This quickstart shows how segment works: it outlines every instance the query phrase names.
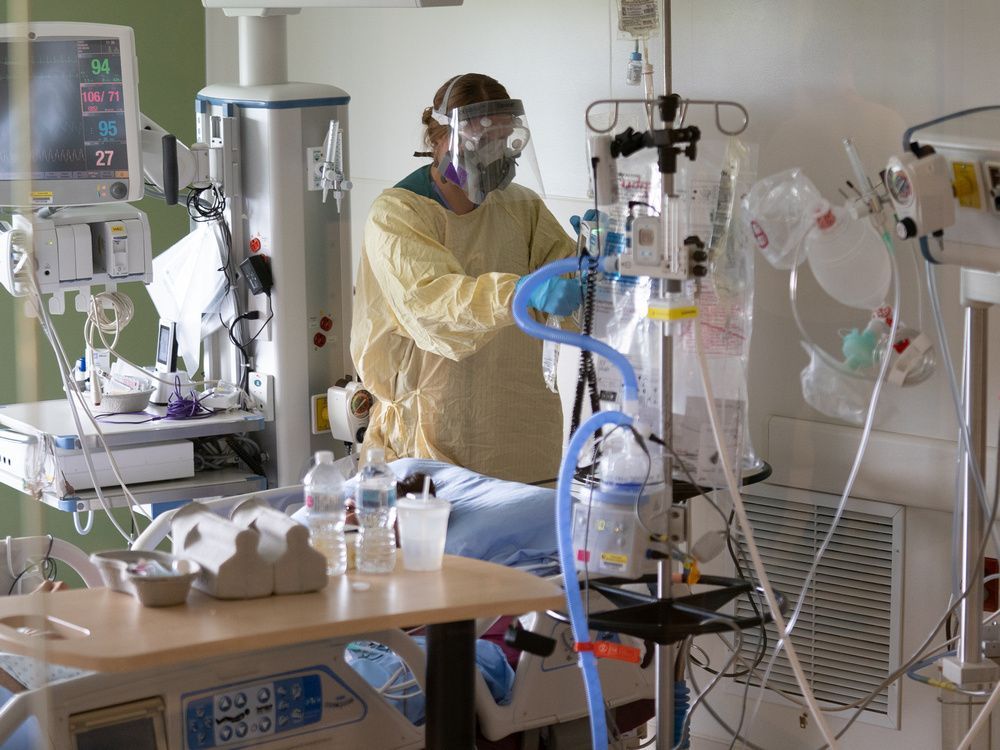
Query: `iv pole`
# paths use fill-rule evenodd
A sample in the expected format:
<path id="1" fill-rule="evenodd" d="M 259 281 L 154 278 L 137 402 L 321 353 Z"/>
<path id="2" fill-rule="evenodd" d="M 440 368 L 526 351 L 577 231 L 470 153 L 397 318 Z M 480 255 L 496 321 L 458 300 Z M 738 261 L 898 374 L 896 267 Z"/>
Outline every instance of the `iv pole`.
<path id="1" fill-rule="evenodd" d="M 962 388 L 964 416 L 969 425 L 970 440 L 969 451 L 961 463 L 962 485 L 955 512 L 960 513 L 962 521 L 962 536 L 959 549 L 960 587 L 968 593 L 959 608 L 959 640 L 955 656 L 942 660 L 942 672 L 946 679 L 963 686 L 988 685 L 996 680 L 997 668 L 993 661 L 984 657 L 982 646 L 983 575 L 984 561 L 977 555 L 985 528 L 985 518 L 972 472 L 977 465 L 982 472 L 986 465 L 986 436 L 988 345 L 988 313 L 990 307 L 1000 303 L 1000 289 L 996 283 L 996 274 L 963 267 L 961 271 L 961 303 L 965 310 L 964 320 Z M 942 742 L 945 747 L 957 745 L 969 730 L 984 699 L 976 700 L 970 697 L 963 700 L 942 700 Z M 988 731 L 973 746 L 979 750 L 992 747 L 992 740 Z"/>
<path id="2" fill-rule="evenodd" d="M 655 706 L 657 722 L 656 733 L 656 750 L 670 750 L 674 745 L 674 708 L 676 645 L 672 644 L 656 644 L 656 685 Z M 672 398 L 673 339 L 668 335 L 668 324 L 663 322 L 664 335 L 661 350 L 661 433 L 665 446 L 672 446 Z M 663 95 L 668 96 L 672 90 L 671 47 L 671 0 L 662 0 L 661 7 L 663 30 Z M 672 598 L 672 576 L 674 568 L 672 557 L 668 555 L 666 559 L 660 560 L 657 566 L 657 598 L 668 600 Z M 668 201 L 674 199 L 674 174 L 661 174 L 662 190 L 661 206 L 666 216 Z M 672 458 L 669 450 L 663 450 L 664 472 L 668 502 L 672 503 Z M 681 281 L 663 281 L 668 291 L 680 291 Z M 666 537 L 671 538 L 671 513 L 666 513 Z M 672 123 L 664 123 L 667 128 Z"/>

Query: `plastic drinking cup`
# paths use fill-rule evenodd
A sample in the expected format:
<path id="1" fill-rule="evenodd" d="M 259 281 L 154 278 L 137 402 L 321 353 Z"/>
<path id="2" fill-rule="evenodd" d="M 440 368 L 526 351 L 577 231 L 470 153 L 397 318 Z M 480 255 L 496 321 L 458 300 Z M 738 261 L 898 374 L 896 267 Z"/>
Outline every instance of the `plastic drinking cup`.
<path id="1" fill-rule="evenodd" d="M 398 500 L 396 505 L 404 569 L 415 571 L 432 571 L 441 569 L 450 508 L 450 504 L 447 500 L 431 497 L 425 500 L 408 497 Z"/>

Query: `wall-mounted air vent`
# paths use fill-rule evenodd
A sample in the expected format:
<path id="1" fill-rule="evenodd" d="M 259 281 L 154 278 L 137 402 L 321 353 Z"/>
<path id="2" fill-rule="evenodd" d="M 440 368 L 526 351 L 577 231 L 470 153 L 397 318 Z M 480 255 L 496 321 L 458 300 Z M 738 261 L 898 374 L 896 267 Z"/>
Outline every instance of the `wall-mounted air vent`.
<path id="1" fill-rule="evenodd" d="M 873 691 L 899 665 L 902 588 L 903 510 L 900 506 L 851 499 L 809 590 L 792 640 L 818 701 L 833 705 L 848 705 Z M 773 586 L 788 597 L 790 615 L 807 573 L 833 519 L 838 498 L 826 494 L 766 486 L 747 487 L 744 500 L 758 546 Z M 898 727 L 899 695 L 896 684 L 881 691 L 868 707 L 868 719 Z M 801 693 L 783 651 L 773 669 L 767 686 L 798 697 Z M 741 656 L 751 663 L 760 641 L 760 631 L 745 631 Z M 772 656 L 778 635 L 773 625 L 767 627 L 767 653 L 763 665 Z M 753 615 L 749 600 L 741 598 L 737 605 L 737 615 Z M 743 538 L 739 538 L 742 559 L 749 560 Z"/>

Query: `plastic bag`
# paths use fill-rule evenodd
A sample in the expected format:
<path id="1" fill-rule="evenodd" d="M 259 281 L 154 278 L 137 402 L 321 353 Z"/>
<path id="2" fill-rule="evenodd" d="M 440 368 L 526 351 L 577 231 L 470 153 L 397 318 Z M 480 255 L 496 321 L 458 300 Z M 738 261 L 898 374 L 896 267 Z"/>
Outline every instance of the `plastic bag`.
<path id="1" fill-rule="evenodd" d="M 851 377 L 840 373 L 826 363 L 815 349 L 802 342 L 803 348 L 810 354 L 810 362 L 801 372 L 800 378 L 804 400 L 816 410 L 828 416 L 859 425 L 863 423 L 868 408 L 872 382 L 864 379 Z"/>
<path id="2" fill-rule="evenodd" d="M 557 378 L 559 355 L 559 344 L 553 341 L 545 340 L 543 343 L 542 366 L 543 376 L 546 387 L 553 393 L 558 393 Z M 546 322 L 547 326 L 555 328 L 561 328 L 563 317 L 550 315 Z"/>
<path id="3" fill-rule="evenodd" d="M 773 267 L 782 270 L 790 269 L 795 263 L 795 252 L 813 225 L 814 208 L 822 201 L 821 193 L 799 169 L 793 168 L 763 179 L 754 184 L 744 202 L 744 217 L 761 253 Z M 805 253 L 800 251 L 798 255 L 798 262 L 805 260 Z"/>

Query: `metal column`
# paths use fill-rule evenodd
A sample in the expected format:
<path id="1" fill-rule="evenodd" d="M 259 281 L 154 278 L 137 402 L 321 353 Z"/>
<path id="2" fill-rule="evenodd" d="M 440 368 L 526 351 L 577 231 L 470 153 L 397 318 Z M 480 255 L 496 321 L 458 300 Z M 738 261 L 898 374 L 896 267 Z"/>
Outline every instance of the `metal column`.
<path id="1" fill-rule="evenodd" d="M 978 554 L 984 530 L 984 515 L 973 474 L 973 466 L 983 470 L 986 464 L 986 416 L 987 394 L 988 307 L 970 306 L 966 308 L 964 340 L 965 364 L 964 373 L 965 417 L 970 433 L 970 454 L 963 459 L 962 468 L 964 476 L 961 508 L 963 523 L 961 570 L 962 590 L 969 590 L 959 609 L 959 640 L 957 655 L 963 664 L 977 664 L 982 661 L 981 630 L 984 566 L 982 556 Z"/>

